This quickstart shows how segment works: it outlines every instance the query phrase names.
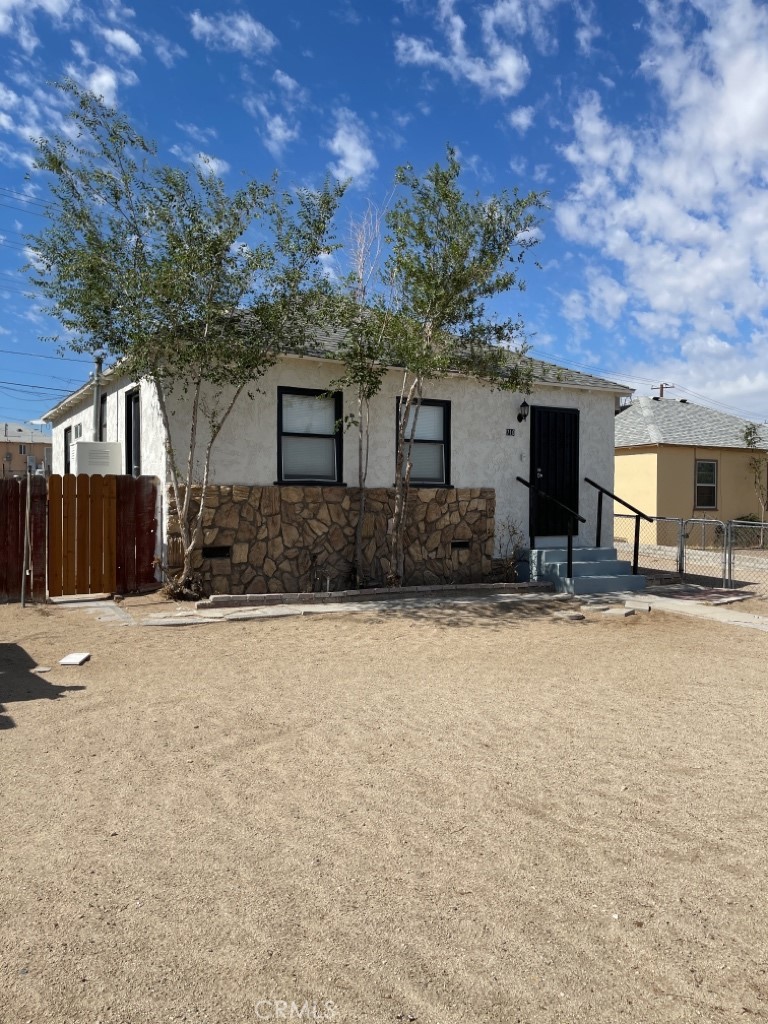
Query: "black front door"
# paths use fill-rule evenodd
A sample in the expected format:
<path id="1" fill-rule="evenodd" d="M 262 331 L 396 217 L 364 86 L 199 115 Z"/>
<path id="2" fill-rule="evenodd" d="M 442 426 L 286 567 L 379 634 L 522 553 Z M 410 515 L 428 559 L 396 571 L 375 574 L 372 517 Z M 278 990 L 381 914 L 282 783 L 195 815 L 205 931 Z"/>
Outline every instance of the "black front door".
<path id="1" fill-rule="evenodd" d="M 531 406 L 531 483 L 537 485 L 547 494 L 577 512 L 579 485 L 579 410 Z M 563 509 L 530 490 L 530 533 L 538 537 L 566 535 L 568 528 L 568 515 Z M 575 520 L 573 532 L 575 536 L 579 523 Z"/>

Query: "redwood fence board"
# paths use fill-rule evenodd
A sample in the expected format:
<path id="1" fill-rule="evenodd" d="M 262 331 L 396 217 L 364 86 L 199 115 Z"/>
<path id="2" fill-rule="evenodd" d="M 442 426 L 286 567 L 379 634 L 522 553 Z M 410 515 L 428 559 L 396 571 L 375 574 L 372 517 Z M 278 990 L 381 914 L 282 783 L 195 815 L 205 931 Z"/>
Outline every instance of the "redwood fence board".
<path id="1" fill-rule="evenodd" d="M 156 533 L 157 524 L 155 511 L 156 495 L 156 487 L 152 478 L 140 477 L 136 479 L 136 568 L 137 590 L 153 586 L 155 582 L 155 569 L 154 565 Z"/>
<path id="2" fill-rule="evenodd" d="M 60 596 L 64 594 L 63 583 L 63 528 L 62 524 L 63 504 L 63 485 L 61 476 L 56 475 L 49 478 L 48 483 L 48 543 L 47 550 L 48 572 L 48 591 L 50 596 Z"/>
<path id="3" fill-rule="evenodd" d="M 117 576 L 116 589 L 122 593 L 132 592 L 137 589 L 135 540 L 136 536 L 135 481 L 134 477 L 122 476 L 117 479 L 116 569 Z"/>
<path id="4" fill-rule="evenodd" d="M 30 531 L 31 547 L 30 558 L 32 573 L 31 595 L 34 601 L 44 601 L 46 597 L 46 571 L 47 567 L 46 536 L 47 503 L 46 496 L 46 482 L 44 478 L 34 476 L 30 478 L 32 487 L 30 513 Z"/>
<path id="5" fill-rule="evenodd" d="M 90 592 L 95 593 L 103 592 L 104 544 L 103 540 L 104 528 L 103 477 L 98 475 L 89 477 L 89 513 L 87 555 L 90 568 Z"/>
<path id="6" fill-rule="evenodd" d="M 27 478 L 7 478 L 0 481 L 0 602 L 21 600 L 26 523 Z M 46 518 L 46 483 L 43 478 L 31 477 L 30 482 L 30 510 L 29 531 L 30 553 L 25 586 L 26 596 L 32 599 L 45 597 L 46 578 L 45 574 L 46 558 L 45 528 Z"/>
<path id="7" fill-rule="evenodd" d="M 116 486 L 117 476 L 108 476 L 103 479 L 103 564 L 102 587 L 104 592 L 112 593 L 117 591 L 116 555 Z"/>

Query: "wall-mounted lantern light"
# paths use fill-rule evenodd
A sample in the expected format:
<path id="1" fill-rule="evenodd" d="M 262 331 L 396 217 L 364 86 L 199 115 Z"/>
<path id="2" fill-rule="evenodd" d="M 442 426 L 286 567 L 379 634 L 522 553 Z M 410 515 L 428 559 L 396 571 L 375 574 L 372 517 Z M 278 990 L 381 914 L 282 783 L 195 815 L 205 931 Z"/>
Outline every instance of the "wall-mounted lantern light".
<path id="1" fill-rule="evenodd" d="M 523 422 L 527 420 L 529 409 L 529 405 L 524 399 L 521 405 L 517 418 L 518 422 Z"/>

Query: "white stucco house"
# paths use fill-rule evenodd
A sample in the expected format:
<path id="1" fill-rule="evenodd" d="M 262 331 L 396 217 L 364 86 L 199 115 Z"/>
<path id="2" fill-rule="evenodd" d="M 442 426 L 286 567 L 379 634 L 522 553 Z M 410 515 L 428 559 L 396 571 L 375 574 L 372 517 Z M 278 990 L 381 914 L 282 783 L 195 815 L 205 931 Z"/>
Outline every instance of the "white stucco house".
<path id="1" fill-rule="evenodd" d="M 531 491 L 517 479 L 530 480 L 586 520 L 574 523 L 577 546 L 594 545 L 597 491 L 585 482 L 585 475 L 612 490 L 614 477 L 614 415 L 621 398 L 632 393 L 624 385 L 534 360 L 534 387 L 529 395 L 498 391 L 456 374 L 428 385 L 414 440 L 414 530 L 407 555 L 413 583 L 478 578 L 500 550 L 509 526 L 535 539 L 535 547 L 563 545 L 567 519 L 561 508 L 549 501 L 531 500 Z M 203 545 L 197 562 L 213 590 L 249 591 L 305 589 L 307 575 L 333 563 L 334 587 L 340 585 L 349 553 L 357 489 L 357 432 L 338 430 L 338 423 L 356 407 L 352 393 L 327 394 L 330 382 L 341 375 L 341 366 L 325 354 L 285 357 L 260 380 L 254 400 L 242 394 L 214 446 Z M 118 367 L 102 374 L 98 395 L 90 381 L 44 416 L 53 425 L 53 473 L 71 472 L 71 453 L 78 440 L 118 443 L 120 472 L 157 476 L 163 496 L 160 530 L 163 562 L 174 565 L 174 508 L 169 492 L 165 439 L 154 385 L 122 378 Z M 382 566 L 388 494 L 393 486 L 400 372 L 392 368 L 371 405 L 369 548 L 372 582 L 378 582 L 387 568 Z M 183 453 L 188 443 L 189 410 L 178 398 L 173 419 L 174 442 Z M 612 518 L 608 513 L 603 528 L 603 542 L 609 544 Z"/>

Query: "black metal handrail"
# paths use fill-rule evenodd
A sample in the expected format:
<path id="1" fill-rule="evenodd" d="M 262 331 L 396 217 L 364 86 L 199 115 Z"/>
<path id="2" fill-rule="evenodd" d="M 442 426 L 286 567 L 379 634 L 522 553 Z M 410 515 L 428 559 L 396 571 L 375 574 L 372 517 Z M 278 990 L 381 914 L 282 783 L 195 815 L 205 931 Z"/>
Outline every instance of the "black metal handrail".
<path id="1" fill-rule="evenodd" d="M 577 512 L 544 491 L 538 486 L 517 475 L 516 480 L 534 492 L 536 496 L 542 497 L 556 505 L 568 514 L 567 557 L 567 577 L 572 578 L 573 554 L 573 527 L 574 519 L 586 524 L 586 519 Z M 535 549 L 535 535 L 532 528 L 534 518 L 532 514 L 529 518 L 529 533 L 531 550 Z"/>
<path id="2" fill-rule="evenodd" d="M 596 533 L 596 547 L 600 547 L 601 535 L 603 494 L 614 500 L 635 514 L 635 528 L 632 570 L 633 574 L 637 574 L 638 569 L 640 530 L 640 519 L 653 523 L 654 519 L 601 485 L 586 476 L 584 481 L 598 490 L 598 503 Z"/>

